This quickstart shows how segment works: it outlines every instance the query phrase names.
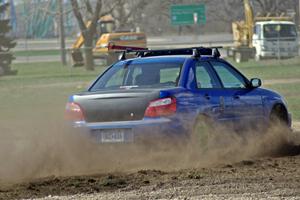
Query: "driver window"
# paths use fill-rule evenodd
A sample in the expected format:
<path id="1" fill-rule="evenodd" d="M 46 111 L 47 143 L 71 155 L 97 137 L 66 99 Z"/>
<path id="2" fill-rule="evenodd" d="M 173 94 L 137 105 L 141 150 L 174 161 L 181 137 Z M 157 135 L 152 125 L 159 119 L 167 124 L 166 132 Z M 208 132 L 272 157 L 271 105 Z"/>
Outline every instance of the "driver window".
<path id="1" fill-rule="evenodd" d="M 224 88 L 246 88 L 247 85 L 246 82 L 242 76 L 236 71 L 233 68 L 226 64 L 221 62 L 212 61 L 211 63 L 213 67 L 217 73 L 222 83 Z"/>

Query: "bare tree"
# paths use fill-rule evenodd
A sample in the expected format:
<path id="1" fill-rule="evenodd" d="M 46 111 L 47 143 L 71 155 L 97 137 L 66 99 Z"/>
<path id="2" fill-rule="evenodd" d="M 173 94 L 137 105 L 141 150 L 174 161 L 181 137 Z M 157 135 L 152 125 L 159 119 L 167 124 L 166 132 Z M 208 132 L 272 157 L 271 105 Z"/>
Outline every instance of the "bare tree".
<path id="1" fill-rule="evenodd" d="M 117 28 L 121 30 L 126 29 L 128 29 L 128 26 L 133 26 L 131 25 L 135 24 L 136 18 L 140 18 L 141 16 L 141 12 L 138 11 L 143 11 L 145 8 L 149 3 L 150 2 L 146 0 L 132 1 L 122 0 L 118 0 L 116 4 L 116 6 L 112 14 L 117 23 Z"/>
<path id="2" fill-rule="evenodd" d="M 98 0 L 96 1 L 96 5 L 94 9 L 93 8 L 89 0 L 85 0 L 81 2 L 85 4 L 85 5 L 90 23 L 91 21 L 90 26 L 87 26 L 87 25 L 84 20 L 82 13 L 77 0 L 71 0 L 71 4 L 73 9 L 73 12 L 78 23 L 81 32 L 84 39 L 84 43 L 85 49 L 84 47 L 85 62 L 85 66 L 87 70 L 93 70 L 94 68 L 93 53 L 92 51 L 93 47 L 93 40 L 95 33 L 96 35 L 97 22 L 100 16 L 101 9 L 102 5 L 102 0 Z"/>
<path id="3" fill-rule="evenodd" d="M 270 13 L 273 15 L 278 15 L 286 11 L 287 8 L 293 9 L 297 9 L 296 6 L 298 3 L 294 0 L 283 0 L 285 1 L 279 0 L 254 0 L 253 3 L 257 4 L 260 9 L 261 15 L 265 15 L 269 13 Z"/>

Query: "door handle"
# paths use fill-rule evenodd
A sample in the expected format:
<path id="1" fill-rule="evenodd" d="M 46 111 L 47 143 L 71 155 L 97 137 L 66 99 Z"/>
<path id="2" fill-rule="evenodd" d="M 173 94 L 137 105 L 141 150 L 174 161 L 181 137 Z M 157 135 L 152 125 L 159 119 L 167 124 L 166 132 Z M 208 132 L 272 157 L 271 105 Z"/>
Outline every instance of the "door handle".
<path id="1" fill-rule="evenodd" d="M 234 97 L 232 98 L 236 99 L 240 99 L 240 96 L 238 95 L 234 95 Z"/>
<path id="2" fill-rule="evenodd" d="M 204 94 L 204 98 L 208 100 L 210 100 L 210 98 L 209 94 L 205 93 L 207 94 Z"/>

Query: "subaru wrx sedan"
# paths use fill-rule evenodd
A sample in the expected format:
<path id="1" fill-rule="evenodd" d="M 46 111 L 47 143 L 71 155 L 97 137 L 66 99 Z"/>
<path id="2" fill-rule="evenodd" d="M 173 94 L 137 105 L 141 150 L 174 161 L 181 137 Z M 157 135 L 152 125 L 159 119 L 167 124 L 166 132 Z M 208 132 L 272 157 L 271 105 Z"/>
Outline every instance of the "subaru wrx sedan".
<path id="1" fill-rule="evenodd" d="M 89 137 L 100 143 L 134 143 L 144 139 L 150 139 L 159 136 L 174 138 L 185 138 L 190 136 L 197 124 L 205 122 L 224 125 L 229 124 L 237 129 L 254 126 L 259 127 L 269 126 L 275 118 L 288 127 L 291 123 L 291 118 L 284 100 L 277 92 L 261 88 L 261 80 L 257 78 L 248 79 L 229 63 L 220 57 L 213 49 L 201 48 L 194 49 L 150 51 L 142 52 L 139 57 L 128 59 L 123 58 L 111 66 L 98 77 L 87 90 L 71 96 L 66 107 L 67 118 L 72 121 L 74 127 L 83 129 Z"/>

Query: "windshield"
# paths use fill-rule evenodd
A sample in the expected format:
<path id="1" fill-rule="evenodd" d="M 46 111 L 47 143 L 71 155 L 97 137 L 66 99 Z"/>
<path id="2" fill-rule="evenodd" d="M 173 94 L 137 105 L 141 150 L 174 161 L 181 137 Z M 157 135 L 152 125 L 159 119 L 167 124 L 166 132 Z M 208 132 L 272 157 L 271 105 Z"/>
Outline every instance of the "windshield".
<path id="1" fill-rule="evenodd" d="M 264 37 L 267 38 L 288 37 L 296 37 L 297 35 L 297 33 L 295 25 L 291 24 L 267 24 L 265 25 L 264 26 Z"/>
<path id="2" fill-rule="evenodd" d="M 177 86 L 179 78 L 181 67 L 184 64 L 181 62 L 166 62 L 144 63 L 134 63 L 130 62 L 120 64 L 118 63 L 112 67 L 101 76 L 94 85 L 91 89 L 91 91 L 100 90 L 123 89 L 146 88 L 160 88 L 173 87 Z"/>
<path id="3" fill-rule="evenodd" d="M 114 31 L 115 25 L 113 21 L 109 22 L 101 22 L 100 24 L 100 28 L 101 34 L 106 33 L 112 33 Z"/>

